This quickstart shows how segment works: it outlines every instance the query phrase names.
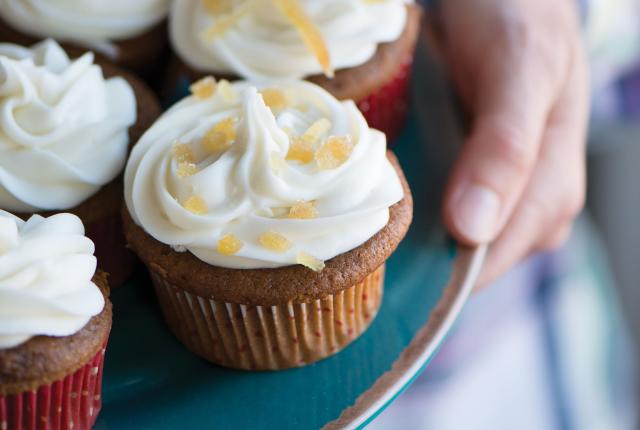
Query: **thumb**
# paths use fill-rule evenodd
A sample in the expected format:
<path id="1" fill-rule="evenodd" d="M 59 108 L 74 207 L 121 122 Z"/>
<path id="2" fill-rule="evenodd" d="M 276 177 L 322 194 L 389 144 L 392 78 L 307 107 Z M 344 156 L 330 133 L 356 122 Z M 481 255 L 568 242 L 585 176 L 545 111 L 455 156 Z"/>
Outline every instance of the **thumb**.
<path id="1" fill-rule="evenodd" d="M 475 98 L 472 108 L 473 121 L 471 131 L 453 168 L 445 194 L 444 219 L 449 230 L 461 243 L 476 244 L 493 240 L 505 225 L 525 189 L 537 160 L 542 134 L 557 91 L 557 81 L 547 64 L 543 66 L 538 55 L 527 55 L 516 48 L 510 56 L 508 50 L 493 58 L 486 58 L 485 66 L 476 81 Z"/>

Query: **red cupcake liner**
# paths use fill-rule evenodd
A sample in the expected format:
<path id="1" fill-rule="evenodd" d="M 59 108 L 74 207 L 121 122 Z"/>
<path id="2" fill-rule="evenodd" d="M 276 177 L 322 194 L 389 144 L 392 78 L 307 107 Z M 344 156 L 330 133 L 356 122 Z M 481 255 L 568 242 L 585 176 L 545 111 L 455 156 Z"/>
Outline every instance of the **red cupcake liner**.
<path id="1" fill-rule="evenodd" d="M 94 424 L 102 405 L 101 394 L 103 369 L 105 348 L 103 347 L 89 363 L 63 379 L 41 386 L 34 390 L 0 397 L 0 430 L 81 430 L 90 429 Z"/>
<path id="2" fill-rule="evenodd" d="M 98 268 L 109 274 L 109 284 L 112 289 L 121 285 L 130 277 L 134 270 L 137 260 L 135 254 L 128 249 L 123 231 L 122 220 L 118 212 L 96 222 L 85 225 L 85 234 L 95 243 L 95 253 L 98 263 Z"/>
<path id="3" fill-rule="evenodd" d="M 386 134 L 388 144 L 393 144 L 402 131 L 405 124 L 409 106 L 409 86 L 412 62 L 412 57 L 404 62 L 393 78 L 373 93 L 362 99 L 356 102 L 358 107 L 365 117 L 370 127 L 380 130 Z"/>

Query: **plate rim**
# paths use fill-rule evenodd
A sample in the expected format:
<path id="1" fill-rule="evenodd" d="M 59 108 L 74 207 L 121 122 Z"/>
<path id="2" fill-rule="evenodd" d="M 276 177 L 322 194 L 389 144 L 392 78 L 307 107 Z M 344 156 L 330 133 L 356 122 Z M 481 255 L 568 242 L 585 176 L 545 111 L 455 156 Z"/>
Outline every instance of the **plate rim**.
<path id="1" fill-rule="evenodd" d="M 339 417 L 323 426 L 323 430 L 362 428 L 372 420 L 409 386 L 424 369 L 432 356 L 441 344 L 457 318 L 470 295 L 475 285 L 487 253 L 488 245 L 481 245 L 473 248 L 458 246 L 451 276 L 438 302 L 431 312 L 427 321 L 418 331 L 412 340 L 393 363 L 391 369 L 378 378 L 375 383 L 358 397 L 353 405 L 343 411 Z"/>

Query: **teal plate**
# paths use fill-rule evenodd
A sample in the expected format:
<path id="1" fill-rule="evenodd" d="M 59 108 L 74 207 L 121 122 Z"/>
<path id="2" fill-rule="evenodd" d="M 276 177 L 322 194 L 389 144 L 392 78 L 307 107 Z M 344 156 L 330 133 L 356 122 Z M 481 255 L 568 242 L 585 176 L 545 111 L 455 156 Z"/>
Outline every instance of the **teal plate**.
<path id="1" fill-rule="evenodd" d="M 377 316 L 366 333 L 337 355 L 306 367 L 278 372 L 242 372 L 211 365 L 187 351 L 169 332 L 164 324 L 147 275 L 141 270 L 130 283 L 113 292 L 114 323 L 106 358 L 103 391 L 103 408 L 96 425 L 97 430 L 216 428 L 221 429 L 304 429 L 362 427 L 396 397 L 426 365 L 449 329 L 471 289 L 484 255 L 483 249 L 471 250 L 457 248 L 447 237 L 437 217 L 440 184 L 446 163 L 432 156 L 423 141 L 433 142 L 448 137 L 425 132 L 416 119 L 423 108 L 417 107 L 396 151 L 408 177 L 415 199 L 414 222 L 406 238 L 388 262 L 383 304 Z M 443 115 L 443 122 L 449 113 L 440 107 L 430 116 Z"/>

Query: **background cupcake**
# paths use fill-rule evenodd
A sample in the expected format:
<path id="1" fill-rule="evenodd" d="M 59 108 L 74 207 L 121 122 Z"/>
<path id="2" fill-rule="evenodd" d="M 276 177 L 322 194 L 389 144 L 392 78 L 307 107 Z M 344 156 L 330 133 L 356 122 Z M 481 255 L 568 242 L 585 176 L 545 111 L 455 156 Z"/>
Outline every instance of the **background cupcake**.
<path id="1" fill-rule="evenodd" d="M 88 53 L 75 60 L 70 60 L 64 51 L 52 39 L 29 48 L 0 43 L 0 101 L 0 209 L 11 211 L 26 219 L 33 213 L 50 213 L 63 210 L 75 213 L 83 220 L 88 234 L 95 242 L 101 267 L 112 274 L 113 285 L 120 284 L 133 267 L 133 256 L 125 252 L 119 210 L 122 200 L 120 174 L 127 158 L 130 141 L 135 141 L 155 118 L 159 110 L 154 97 L 140 81 L 114 66 L 93 64 L 93 53 Z"/>
<path id="2" fill-rule="evenodd" d="M 370 128 L 352 101 L 340 102 L 323 89 L 311 83 L 295 82 L 278 87 L 259 86 L 259 90 L 245 82 L 218 82 L 208 78 L 192 86 L 194 94 L 174 106 L 157 121 L 134 147 L 125 172 L 125 230 L 129 244 L 148 267 L 164 314 L 170 328 L 188 348 L 212 362 L 244 369 L 278 369 L 310 363 L 338 351 L 366 329 L 380 305 L 385 262 L 405 234 L 411 219 L 411 195 L 394 156 L 387 154 L 384 134 Z"/>
<path id="3" fill-rule="evenodd" d="M 169 93 L 184 95 L 188 83 L 207 74 L 235 79 L 239 77 L 257 81 L 306 78 L 322 86 L 338 98 L 355 100 L 372 127 L 382 130 L 392 139 L 397 135 L 402 126 L 407 107 L 407 83 L 419 26 L 420 11 L 418 7 L 403 0 L 386 0 L 371 2 L 359 0 L 273 0 L 269 1 L 241 0 L 220 1 L 186 0 L 173 3 L 170 13 L 170 36 L 173 49 L 176 55 L 169 71 L 166 88 Z"/>
<path id="4" fill-rule="evenodd" d="M 101 406 L 101 384 L 104 353 L 111 324 L 111 306 L 108 300 L 108 288 L 105 273 L 97 273 L 92 241 L 84 236 L 82 223 L 75 215 L 59 214 L 46 218 L 36 215 L 25 222 L 0 210 L 0 421 L 3 429 L 40 428 L 73 429 L 88 429 L 93 425 Z"/>
<path id="5" fill-rule="evenodd" d="M 67 51 L 77 56 L 88 49 L 98 53 L 105 58 L 119 65 L 143 73 L 153 70 L 166 50 L 166 30 L 165 19 L 169 6 L 169 0 L 43 0 L 0 0 L 0 41 L 24 45 L 31 45 L 43 38 L 51 37 L 63 43 Z"/>

